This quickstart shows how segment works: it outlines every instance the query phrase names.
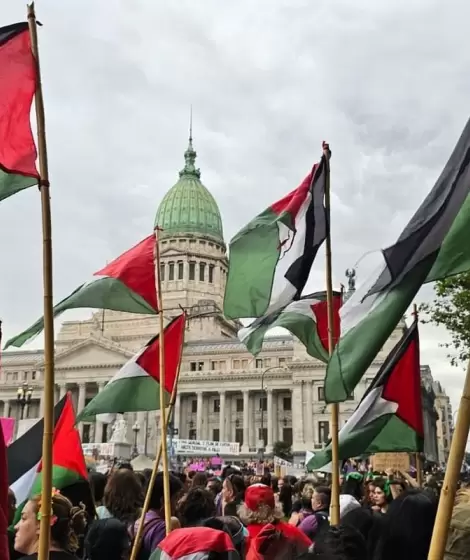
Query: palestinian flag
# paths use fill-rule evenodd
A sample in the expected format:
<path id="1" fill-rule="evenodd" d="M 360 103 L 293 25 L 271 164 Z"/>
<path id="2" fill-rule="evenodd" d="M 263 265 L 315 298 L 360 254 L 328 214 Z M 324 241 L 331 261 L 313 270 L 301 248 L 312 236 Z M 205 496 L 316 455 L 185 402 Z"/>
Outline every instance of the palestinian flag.
<path id="1" fill-rule="evenodd" d="M 39 182 L 39 175 L 36 168 L 37 153 L 31 129 L 30 116 L 32 102 L 36 88 L 36 65 L 31 48 L 29 31 L 27 21 L 0 28 L 0 185 L 0 201 Z"/>
<path id="2" fill-rule="evenodd" d="M 9 542 L 7 533 L 8 529 L 9 506 L 8 491 L 9 487 L 8 482 L 8 471 L 6 453 L 6 445 L 1 422 L 0 422 L 0 558 L 7 560 L 9 559 Z"/>
<path id="3" fill-rule="evenodd" d="M 232 239 L 229 249 L 229 269 L 224 299 L 224 315 L 228 318 L 256 318 L 265 316 L 282 308 L 300 296 L 305 286 L 314 260 L 318 250 L 326 237 L 327 229 L 327 218 L 324 203 L 325 184 L 327 173 L 327 162 L 324 155 L 299 187 L 256 217 Z"/>
<path id="4" fill-rule="evenodd" d="M 75 426 L 75 416 L 71 397 L 68 393 L 54 408 L 53 463 L 52 482 L 54 487 L 60 490 L 72 485 L 81 480 L 87 480 L 87 472 L 79 434 Z M 8 463 L 9 485 L 15 494 L 18 503 L 23 504 L 28 498 L 41 493 L 42 475 L 42 448 L 44 425 L 43 418 L 22 436 L 8 447 L 7 451 Z"/>
<path id="5" fill-rule="evenodd" d="M 245 344 L 250 353 L 256 356 L 262 349 L 265 336 L 269 330 L 275 327 L 282 327 L 288 330 L 304 344 L 309 355 L 325 363 L 329 360 L 328 337 L 328 320 L 326 292 L 320 292 L 305 296 L 300 299 L 289 304 L 281 310 L 256 320 L 249 326 L 241 329 L 238 333 L 239 340 Z M 334 292 L 333 296 L 334 314 L 334 343 L 339 337 L 340 330 L 339 317 L 339 309 L 342 303 L 342 297 L 340 292 Z"/>
<path id="6" fill-rule="evenodd" d="M 208 560 L 212 558 L 216 558 L 222 560 L 239 560 L 239 556 L 228 533 L 223 531 L 207 527 L 194 527 L 188 528 L 175 529 L 161 541 L 157 548 L 152 554 L 150 560 Z"/>
<path id="7" fill-rule="evenodd" d="M 470 270 L 470 245 L 468 241 L 470 228 L 470 120 L 447 164 L 433 188 L 393 246 L 383 251 L 384 263 L 370 279 L 354 293 L 341 309 L 341 337 L 328 364 L 325 382 L 325 398 L 327 402 L 342 402 L 351 393 L 391 334 L 424 282 L 434 281 Z"/>
<path id="8" fill-rule="evenodd" d="M 95 273 L 93 279 L 77 288 L 74 292 L 54 307 L 54 318 L 69 309 L 86 308 L 105 309 L 132 313 L 147 314 L 154 314 L 158 311 L 155 281 L 155 269 L 154 258 L 155 236 L 151 235 L 121 255 L 101 270 Z M 33 325 L 7 342 L 5 348 L 12 346 L 20 347 L 43 330 L 44 326 L 43 316 Z"/>
<path id="9" fill-rule="evenodd" d="M 122 367 L 101 392 L 97 394 L 78 416 L 77 421 L 83 421 L 94 417 L 98 414 L 107 414 L 129 412 L 160 410 L 160 386 L 159 381 L 160 361 L 159 356 L 160 342 L 158 334 L 148 342 L 146 346 Z M 166 394 L 171 394 L 176 380 L 180 364 L 184 341 L 185 321 L 184 313 L 171 321 L 164 331 L 165 387 Z"/>
<path id="10" fill-rule="evenodd" d="M 353 414 L 339 433 L 339 459 L 343 460 L 361 455 L 382 452 L 422 452 L 424 443 L 423 414 L 422 410 L 418 328 L 416 320 L 390 353 Z M 307 463 L 308 470 L 318 470 L 331 462 L 331 448 L 329 444 L 323 451 L 315 454 Z"/>

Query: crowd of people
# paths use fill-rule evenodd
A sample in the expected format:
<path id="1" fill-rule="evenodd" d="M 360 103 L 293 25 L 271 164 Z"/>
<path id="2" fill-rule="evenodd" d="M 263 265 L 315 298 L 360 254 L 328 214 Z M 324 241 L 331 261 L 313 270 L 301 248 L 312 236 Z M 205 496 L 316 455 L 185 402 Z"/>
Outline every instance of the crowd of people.
<path id="1" fill-rule="evenodd" d="M 166 535 L 162 472 L 157 474 L 143 528 L 137 560 L 287 560 L 291 559 L 360 560 L 427 560 L 439 496 L 439 483 L 431 477 L 421 489 L 408 473 L 387 473 L 382 476 L 351 471 L 341 477 L 340 524 L 335 526 L 330 525 L 331 490 L 328 477 L 277 478 L 268 470 L 260 477 L 228 465 L 218 478 L 206 472 L 172 473 L 170 477 L 171 513 L 171 532 Z M 118 465 L 108 475 L 91 470 L 88 481 L 52 493 L 50 560 L 128 560 L 137 535 L 146 491 L 152 471 L 134 472 L 131 465 Z M 16 508 L 14 495 L 10 491 L 10 560 L 37 558 L 41 504 L 38 497 Z M 444 560 L 458 560 L 470 557 L 470 489 L 463 485 L 457 494 Z"/>

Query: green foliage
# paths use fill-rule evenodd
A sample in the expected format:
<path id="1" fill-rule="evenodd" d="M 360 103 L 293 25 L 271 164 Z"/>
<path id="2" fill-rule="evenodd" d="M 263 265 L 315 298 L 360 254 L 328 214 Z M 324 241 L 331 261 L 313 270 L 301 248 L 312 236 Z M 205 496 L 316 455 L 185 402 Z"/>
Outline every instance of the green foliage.
<path id="1" fill-rule="evenodd" d="M 282 441 L 278 441 L 273 444 L 273 454 L 285 460 L 290 461 L 292 460 L 292 453 L 291 446 L 287 443 Z"/>
<path id="2" fill-rule="evenodd" d="M 468 361 L 470 355 L 469 351 L 470 347 L 470 272 L 457 275 L 435 283 L 434 289 L 435 293 L 435 298 L 431 304 L 420 304 L 420 312 L 425 315 L 421 322 L 446 327 L 450 334 L 452 341 L 448 343 L 443 343 L 439 345 L 452 350 L 448 356 L 453 365 L 459 365 Z"/>

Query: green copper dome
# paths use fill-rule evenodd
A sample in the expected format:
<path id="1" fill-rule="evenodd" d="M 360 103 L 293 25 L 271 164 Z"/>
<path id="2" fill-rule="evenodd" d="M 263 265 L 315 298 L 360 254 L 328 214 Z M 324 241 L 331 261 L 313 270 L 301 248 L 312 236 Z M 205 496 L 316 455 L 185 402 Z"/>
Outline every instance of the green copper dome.
<path id="1" fill-rule="evenodd" d="M 165 195 L 157 211 L 155 225 L 163 229 L 159 237 L 166 237 L 181 236 L 186 234 L 197 235 L 210 238 L 219 243 L 224 244 L 222 222 L 219 210 L 216 201 L 200 180 L 200 170 L 195 167 L 196 153 L 193 148 L 191 135 L 190 135 L 188 148 L 185 153 L 185 166 L 179 174 L 179 180 Z"/>

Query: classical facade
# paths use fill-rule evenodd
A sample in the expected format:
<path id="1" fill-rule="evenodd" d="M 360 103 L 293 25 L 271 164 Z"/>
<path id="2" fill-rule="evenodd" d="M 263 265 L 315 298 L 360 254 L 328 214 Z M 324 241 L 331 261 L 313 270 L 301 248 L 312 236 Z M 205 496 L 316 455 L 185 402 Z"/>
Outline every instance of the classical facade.
<path id="1" fill-rule="evenodd" d="M 450 451 L 450 444 L 453 432 L 453 415 L 452 408 L 449 397 L 439 381 L 434 381 L 433 385 L 435 396 L 435 406 L 438 417 L 437 422 L 437 437 L 439 461 L 440 464 L 446 464 Z"/>
<path id="2" fill-rule="evenodd" d="M 167 322 L 184 307 L 189 316 L 174 423 L 180 438 L 240 442 L 242 457 L 254 456 L 264 441 L 267 454 L 271 453 L 275 442 L 281 440 L 290 443 L 296 457 L 302 459 L 306 450 L 320 449 L 329 438 L 330 420 L 323 393 L 324 365 L 308 356 L 300 343 L 287 334 L 269 337 L 257 359 L 250 355 L 235 336 L 241 323 L 225 319 L 222 307 L 228 264 L 221 217 L 216 201 L 201 182 L 199 169 L 195 167 L 196 155 L 191 140 L 185 155 L 185 164 L 178 181 L 162 199 L 155 222 L 161 229 L 161 270 L 165 316 Z M 129 358 L 158 331 L 157 318 L 110 311 L 97 311 L 86 321 L 64 321 L 56 339 L 55 372 L 57 385 L 56 399 L 71 391 L 78 412 L 86 405 Z M 3 353 L 0 381 L 0 414 L 19 418 L 22 412 L 16 398 L 18 387 L 26 382 L 33 390 L 31 403 L 23 410 L 25 418 L 37 418 L 42 415 L 43 351 L 21 350 Z M 350 399 L 340 405 L 340 424 L 346 422 L 388 352 L 400 337 L 404 325 L 400 324 Z M 153 455 L 160 434 L 158 415 L 139 413 L 128 417 L 130 443 L 133 423 L 138 422 L 138 444 Z M 101 416 L 96 423 L 80 425 L 83 442 L 106 442 L 110 436 L 110 427 Z"/>

